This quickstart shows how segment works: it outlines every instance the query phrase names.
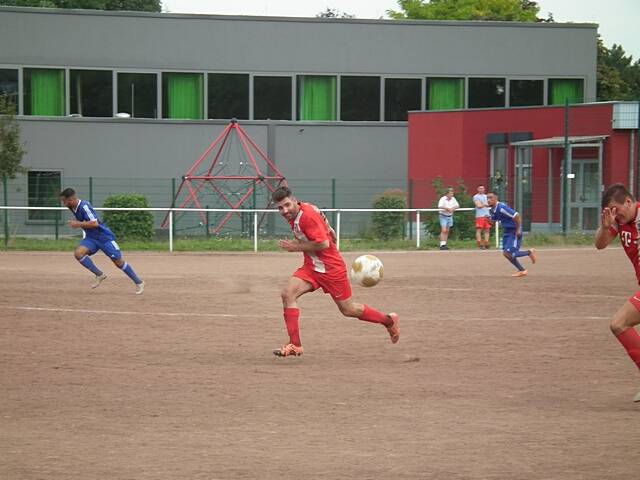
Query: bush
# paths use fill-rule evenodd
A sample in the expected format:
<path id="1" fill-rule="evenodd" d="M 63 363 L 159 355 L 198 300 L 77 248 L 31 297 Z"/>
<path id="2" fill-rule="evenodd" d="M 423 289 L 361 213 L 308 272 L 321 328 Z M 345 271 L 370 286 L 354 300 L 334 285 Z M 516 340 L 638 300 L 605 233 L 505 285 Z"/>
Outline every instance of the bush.
<path id="1" fill-rule="evenodd" d="M 456 240 L 475 239 L 475 215 L 471 212 L 454 213 L 454 224 L 449 233 L 449 239 Z M 462 179 L 457 179 L 457 186 L 453 186 L 455 191 L 454 196 L 458 202 L 461 208 L 475 207 L 472 198 L 467 191 L 467 189 Z M 427 231 L 433 236 L 437 237 L 440 231 L 439 216 L 436 212 L 429 215 L 428 219 L 424 221 Z M 448 187 L 443 185 L 442 177 L 437 177 L 432 180 L 432 185 L 436 193 L 436 199 L 432 204 L 432 208 L 437 208 L 439 199 L 444 195 Z"/>
<path id="2" fill-rule="evenodd" d="M 374 212 L 372 216 L 373 230 L 377 238 L 388 239 L 402 237 L 404 232 L 405 212 Z M 375 197 L 373 203 L 373 208 L 380 209 L 402 209 L 407 208 L 405 193 L 398 189 L 388 189 L 381 194 Z"/>
<path id="3" fill-rule="evenodd" d="M 104 221 L 113 232 L 118 240 L 149 240 L 153 239 L 154 233 L 153 225 L 154 221 L 152 212 L 146 211 L 105 211 L 103 216 Z M 145 196 L 137 194 L 119 194 L 117 195 L 112 195 L 106 198 L 103 206 L 113 208 L 148 208 L 148 203 Z"/>

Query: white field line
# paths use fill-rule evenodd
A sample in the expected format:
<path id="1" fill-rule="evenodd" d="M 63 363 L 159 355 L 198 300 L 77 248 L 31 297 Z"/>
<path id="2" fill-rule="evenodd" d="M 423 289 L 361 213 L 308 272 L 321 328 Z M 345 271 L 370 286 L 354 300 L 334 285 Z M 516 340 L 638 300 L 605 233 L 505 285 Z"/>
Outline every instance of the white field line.
<path id="1" fill-rule="evenodd" d="M 0 305 L 2 309 L 22 311 L 49 312 L 91 314 L 101 315 L 144 316 L 191 317 L 208 318 L 206 317 L 239 318 L 280 318 L 280 316 L 239 314 L 205 313 L 177 312 L 151 312 L 129 311 L 94 310 L 84 309 L 58 308 L 16 306 Z M 518 317 L 514 316 L 498 317 L 490 317 L 494 320 L 517 321 L 554 320 L 578 319 L 591 320 L 605 320 L 611 318 L 608 316 L 573 316 L 549 317 L 551 316 L 534 316 Z M 435 315 L 440 320 L 487 321 L 487 316 L 472 317 L 464 315 L 447 317 Z M 327 315 L 320 316 L 304 315 L 308 319 L 326 319 Z M 338 316 L 338 311 L 334 313 Z"/>

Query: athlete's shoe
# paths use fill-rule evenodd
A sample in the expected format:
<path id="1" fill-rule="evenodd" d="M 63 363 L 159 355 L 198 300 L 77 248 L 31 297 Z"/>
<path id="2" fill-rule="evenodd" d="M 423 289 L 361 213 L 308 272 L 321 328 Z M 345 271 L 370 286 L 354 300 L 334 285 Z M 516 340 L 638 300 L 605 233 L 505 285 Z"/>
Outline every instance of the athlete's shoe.
<path id="1" fill-rule="evenodd" d="M 103 273 L 104 274 L 98 275 L 96 275 L 92 284 L 91 287 L 93 289 L 97 288 L 107 277 L 107 275 Z"/>
<path id="2" fill-rule="evenodd" d="M 527 275 L 527 270 L 523 270 L 512 274 L 511 276 L 514 277 L 523 277 Z"/>
<path id="3" fill-rule="evenodd" d="M 640 403 L 640 391 L 639 391 L 634 398 L 633 402 Z"/>
<path id="4" fill-rule="evenodd" d="M 389 316 L 393 322 L 391 326 L 385 326 L 390 336 L 391 342 L 395 344 L 398 342 L 400 333 L 399 330 L 399 316 L 395 313 L 390 313 Z"/>
<path id="5" fill-rule="evenodd" d="M 139 283 L 141 284 L 136 284 L 136 290 L 135 294 L 138 295 L 142 294 L 144 291 L 145 283 L 143 282 Z"/>
<path id="6" fill-rule="evenodd" d="M 535 249 L 530 249 L 530 251 L 529 256 L 532 263 L 535 264 L 537 260 L 537 254 Z"/>
<path id="7" fill-rule="evenodd" d="M 273 350 L 273 354 L 279 357 L 296 356 L 301 356 L 303 353 L 303 346 L 296 346 L 290 343 L 283 346 L 278 350 Z"/>

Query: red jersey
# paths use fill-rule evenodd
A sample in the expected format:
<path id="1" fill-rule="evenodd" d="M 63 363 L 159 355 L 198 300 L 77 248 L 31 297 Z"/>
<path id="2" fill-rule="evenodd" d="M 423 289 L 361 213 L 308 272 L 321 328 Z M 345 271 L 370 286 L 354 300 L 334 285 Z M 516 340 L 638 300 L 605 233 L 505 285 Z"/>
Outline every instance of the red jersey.
<path id="1" fill-rule="evenodd" d="M 622 246 L 626 254 L 630 260 L 634 268 L 638 282 L 640 284 L 640 269 L 639 246 L 638 244 L 640 240 L 640 202 L 637 202 L 636 209 L 636 216 L 634 220 L 629 223 L 621 225 L 616 223 L 610 228 L 611 233 L 615 235 L 619 235 Z"/>
<path id="2" fill-rule="evenodd" d="M 329 247 L 322 250 L 310 252 L 303 252 L 304 256 L 304 265 L 319 273 L 333 273 L 337 270 L 346 271 L 346 266 L 341 256 L 336 247 L 334 231 L 330 226 L 324 214 L 314 205 L 307 203 L 299 202 L 300 210 L 295 219 L 288 221 L 291 227 L 295 238 L 299 240 L 303 240 L 315 242 L 322 242 L 329 239 Z"/>

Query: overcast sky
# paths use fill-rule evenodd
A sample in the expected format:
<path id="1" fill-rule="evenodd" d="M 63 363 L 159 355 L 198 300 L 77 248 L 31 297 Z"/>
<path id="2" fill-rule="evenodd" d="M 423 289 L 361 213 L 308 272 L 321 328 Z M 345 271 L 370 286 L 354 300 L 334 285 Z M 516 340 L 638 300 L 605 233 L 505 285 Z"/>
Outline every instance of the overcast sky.
<path id="1" fill-rule="evenodd" d="M 231 15 L 255 15 L 312 17 L 329 7 L 354 15 L 358 18 L 383 18 L 387 9 L 398 9 L 396 0 L 180 0 L 162 0 L 164 10 L 174 13 L 197 13 Z M 627 53 L 633 55 L 634 60 L 640 59 L 640 0 L 536 0 L 541 8 L 541 16 L 546 17 L 548 12 L 553 13 L 554 19 L 559 22 L 599 23 L 599 32 L 608 47 L 614 43 L 622 45 Z"/>

